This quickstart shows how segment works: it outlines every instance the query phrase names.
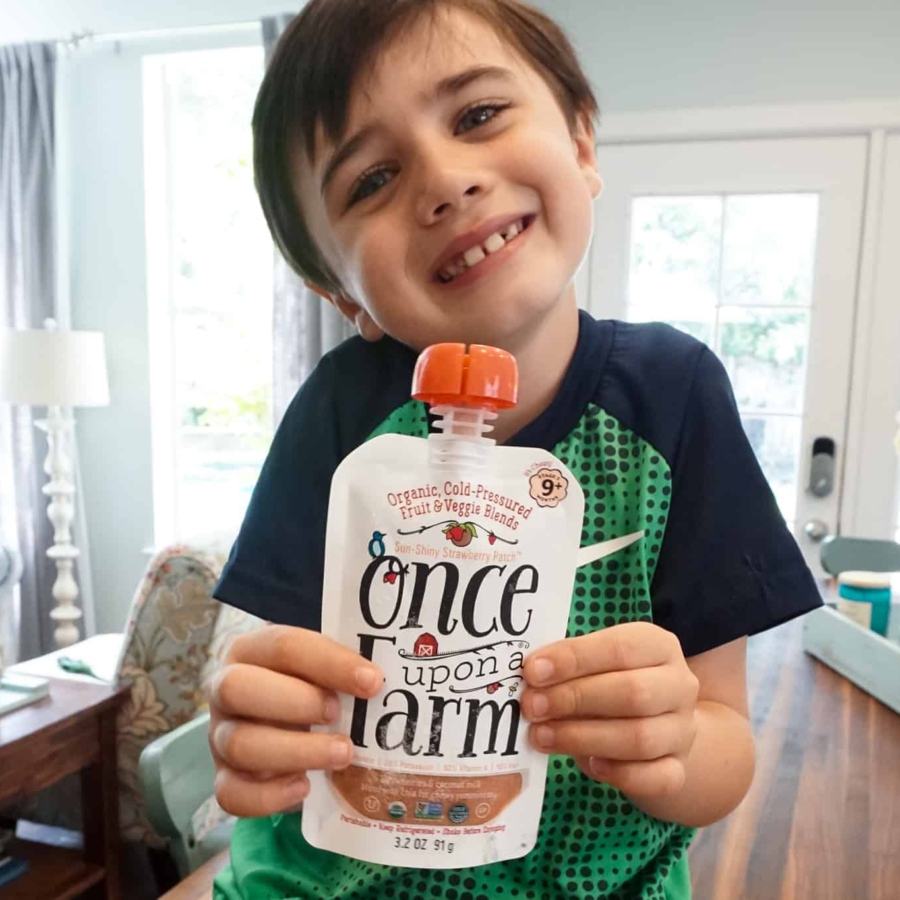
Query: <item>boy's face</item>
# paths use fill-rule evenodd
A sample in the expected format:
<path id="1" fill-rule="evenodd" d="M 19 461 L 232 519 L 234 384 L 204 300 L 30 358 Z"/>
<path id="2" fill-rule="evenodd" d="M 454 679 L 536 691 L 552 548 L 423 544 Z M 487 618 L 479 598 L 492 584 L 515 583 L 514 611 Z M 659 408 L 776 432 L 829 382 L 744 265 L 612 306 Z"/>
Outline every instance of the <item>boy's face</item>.
<path id="1" fill-rule="evenodd" d="M 443 341 L 489 343 L 515 351 L 539 328 L 553 326 L 554 314 L 573 304 L 573 277 L 588 247 L 592 222 L 591 201 L 599 192 L 591 128 L 581 123 L 572 134 L 559 104 L 545 81 L 479 18 L 452 9 L 442 11 L 434 25 L 425 17 L 389 44 L 353 92 L 345 136 L 337 146 L 320 137 L 314 166 L 299 149 L 295 156 L 295 184 L 312 236 L 345 290 L 333 300 L 370 340 L 385 332 L 415 349 Z"/>

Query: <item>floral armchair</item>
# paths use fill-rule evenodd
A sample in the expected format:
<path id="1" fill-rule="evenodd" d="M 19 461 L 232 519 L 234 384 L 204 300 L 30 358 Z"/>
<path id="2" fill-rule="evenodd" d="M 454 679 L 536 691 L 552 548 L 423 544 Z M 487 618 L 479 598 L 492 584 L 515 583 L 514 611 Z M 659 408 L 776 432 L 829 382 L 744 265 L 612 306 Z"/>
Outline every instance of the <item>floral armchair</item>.
<path id="1" fill-rule="evenodd" d="M 140 754 L 146 745 L 206 710 L 206 690 L 233 637 L 261 626 L 261 620 L 214 600 L 211 593 L 224 565 L 225 555 L 205 543 L 193 546 L 173 544 L 152 557 L 137 588 L 124 629 L 122 645 L 114 677 L 118 683 L 131 686 L 130 696 L 120 709 L 117 725 L 118 770 L 121 838 L 133 846 L 141 845 L 150 851 L 163 850 L 167 842 L 153 830 L 145 813 L 138 771 Z M 77 778 L 70 778 L 3 813 L 43 824 L 78 830 L 82 825 L 80 788 Z M 201 835 L 214 831 L 226 817 L 212 798 L 197 813 L 203 820 L 195 822 L 194 833 Z M 67 649 L 79 658 L 79 644 Z"/>
<path id="2" fill-rule="evenodd" d="M 166 841 L 154 832 L 145 815 L 138 773 L 139 757 L 144 747 L 156 738 L 189 721 L 206 708 L 206 690 L 232 639 L 263 624 L 259 619 L 218 602 L 210 595 L 225 562 L 224 554 L 176 544 L 161 551 L 150 562 L 133 601 L 126 627 L 123 649 L 118 668 L 119 683 L 132 685 L 130 697 L 121 709 L 118 721 L 118 763 L 120 794 L 120 828 L 123 839 L 156 848 L 164 847 Z M 210 829 L 219 822 L 222 816 L 213 799 L 205 813 Z"/>

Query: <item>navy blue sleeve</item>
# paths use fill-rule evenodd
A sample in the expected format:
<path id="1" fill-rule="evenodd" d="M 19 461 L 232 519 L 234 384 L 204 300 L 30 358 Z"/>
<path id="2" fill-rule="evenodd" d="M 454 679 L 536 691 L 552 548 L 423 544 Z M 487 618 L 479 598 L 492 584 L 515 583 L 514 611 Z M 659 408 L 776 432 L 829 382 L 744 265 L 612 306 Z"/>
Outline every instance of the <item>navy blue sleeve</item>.
<path id="1" fill-rule="evenodd" d="M 654 621 L 679 636 L 685 656 L 696 655 L 746 635 L 756 634 L 822 605 L 820 594 L 795 540 L 788 529 L 744 431 L 726 370 L 716 356 L 705 347 L 692 356 L 695 362 L 685 403 L 679 407 L 682 417 L 671 463 L 672 477 L 671 509 L 652 586 Z"/>
<path id="2" fill-rule="evenodd" d="M 321 623 L 321 604 L 327 516 L 331 482 L 336 468 L 394 410 L 408 400 L 415 353 L 389 339 L 369 344 L 356 336 L 324 356 L 290 404 L 278 428 L 254 490 L 237 539 L 214 592 L 217 599 L 272 622 L 319 630 Z"/>

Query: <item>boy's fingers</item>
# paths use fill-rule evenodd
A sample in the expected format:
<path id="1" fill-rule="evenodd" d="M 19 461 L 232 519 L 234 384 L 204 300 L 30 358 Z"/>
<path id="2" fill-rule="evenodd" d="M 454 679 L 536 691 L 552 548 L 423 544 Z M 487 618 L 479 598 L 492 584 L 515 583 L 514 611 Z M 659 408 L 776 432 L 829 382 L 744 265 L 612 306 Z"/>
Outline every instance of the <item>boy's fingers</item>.
<path id="1" fill-rule="evenodd" d="M 527 683 L 533 686 L 547 686 L 594 674 L 654 667 L 670 662 L 681 654 L 679 642 L 674 635 L 648 622 L 631 622 L 581 636 L 560 641 L 539 650 L 526 660 L 524 673 Z"/>
<path id="2" fill-rule="evenodd" d="M 686 778 L 686 771 L 682 762 L 674 756 L 668 756 L 648 762 L 628 762 L 608 760 L 594 757 L 577 760 L 579 766 L 589 777 L 617 788 L 631 799 L 669 797 L 678 793 L 684 786 Z"/>
<path id="3" fill-rule="evenodd" d="M 309 783 L 305 773 L 262 781 L 230 768 L 224 767 L 219 769 L 215 781 L 215 793 L 218 804 L 228 813 L 245 818 L 262 817 L 293 809 L 305 799 L 309 790 Z"/>
<path id="4" fill-rule="evenodd" d="M 347 766 L 353 757 L 353 747 L 347 736 L 331 734 L 289 730 L 250 721 L 224 720 L 215 725 L 211 735 L 211 743 L 217 755 L 227 766 L 249 774 L 264 771 L 279 775 L 295 775 L 309 769 L 339 769 Z"/>
<path id="5" fill-rule="evenodd" d="M 634 761 L 648 761 L 687 750 L 693 741 L 695 725 L 680 714 L 669 713 L 649 718 L 576 720 L 565 720 L 533 725 L 530 729 L 530 739 L 533 746 L 545 753 L 565 754 L 577 757 L 596 756 L 611 760 Z"/>
<path id="6" fill-rule="evenodd" d="M 324 724 L 334 721 L 339 711 L 339 704 L 336 694 L 296 678 L 263 668 L 242 663 L 232 663 L 223 667 L 215 676 L 210 686 L 210 701 L 224 717 L 242 717 L 294 725 Z"/>
<path id="7" fill-rule="evenodd" d="M 280 672 L 322 687 L 360 697 L 372 697 L 382 688 L 384 678 L 378 667 L 347 648 L 320 634 L 306 629 L 284 626 L 267 626 L 256 631 L 241 635 L 234 640 L 228 654 L 229 662 L 242 663 Z"/>
<path id="8" fill-rule="evenodd" d="M 528 688 L 521 699 L 524 716 L 533 722 L 570 718 L 622 718 L 655 716 L 680 708 L 684 702 L 685 687 L 672 676 L 668 667 L 658 666 L 652 668 L 609 673 L 589 676 L 542 689 Z"/>

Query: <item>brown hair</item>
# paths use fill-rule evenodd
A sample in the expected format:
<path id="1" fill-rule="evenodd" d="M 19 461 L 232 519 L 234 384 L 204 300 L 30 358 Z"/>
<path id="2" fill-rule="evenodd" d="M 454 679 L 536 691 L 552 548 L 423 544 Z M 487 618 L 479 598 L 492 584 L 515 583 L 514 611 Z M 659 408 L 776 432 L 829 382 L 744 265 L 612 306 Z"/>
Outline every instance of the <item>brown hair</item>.
<path id="1" fill-rule="evenodd" d="M 434 16 L 441 6 L 451 6 L 473 13 L 492 25 L 541 75 L 555 95 L 572 130 L 579 114 L 595 117 L 598 111 L 597 101 L 573 49 L 562 29 L 544 13 L 518 0 L 313 0 L 292 20 L 280 38 L 270 60 L 256 102 L 253 119 L 255 181 L 263 211 L 274 241 L 287 261 L 300 276 L 329 291 L 341 288 L 311 237 L 296 200 L 291 173 L 291 152 L 299 143 L 313 160 L 319 124 L 330 141 L 339 142 L 345 130 L 351 93 L 357 78 L 384 44 L 426 12 Z"/>

